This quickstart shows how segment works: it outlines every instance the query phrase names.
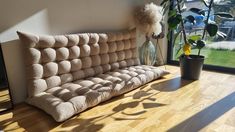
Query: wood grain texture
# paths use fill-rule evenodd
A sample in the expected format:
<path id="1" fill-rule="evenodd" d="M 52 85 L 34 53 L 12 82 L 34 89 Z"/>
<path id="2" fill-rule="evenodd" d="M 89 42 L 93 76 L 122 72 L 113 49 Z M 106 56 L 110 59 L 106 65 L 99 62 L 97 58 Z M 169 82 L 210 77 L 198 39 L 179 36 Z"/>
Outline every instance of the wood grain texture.
<path id="1" fill-rule="evenodd" d="M 0 89 L 0 112 L 3 111 L 7 110 L 7 109 L 11 108 L 11 98 L 10 97 L 8 88 L 4 89 Z"/>
<path id="2" fill-rule="evenodd" d="M 62 123 L 55 122 L 51 117 L 40 110 L 25 104 L 21 104 L 15 107 L 15 109 L 0 115 L 0 130 L 11 131 L 75 131 L 84 132 L 88 131 L 119 132 L 125 131 L 136 132 L 140 131 L 153 132 L 161 131 L 178 132 L 210 131 L 226 132 L 235 131 L 235 75 L 204 71 L 203 72 L 200 80 L 196 81 L 182 80 L 179 74 L 179 67 L 167 66 L 167 69 L 172 73 L 163 78 L 150 83 L 126 94 L 112 99 L 95 107 L 85 111 Z"/>

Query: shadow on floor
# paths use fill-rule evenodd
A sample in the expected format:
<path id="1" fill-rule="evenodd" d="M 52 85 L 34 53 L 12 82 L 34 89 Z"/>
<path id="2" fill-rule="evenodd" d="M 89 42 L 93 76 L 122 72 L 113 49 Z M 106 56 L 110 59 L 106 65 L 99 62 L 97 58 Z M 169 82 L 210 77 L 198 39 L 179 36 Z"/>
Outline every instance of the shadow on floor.
<path id="1" fill-rule="evenodd" d="M 132 99 L 133 97 L 133 99 L 125 103 L 121 103 L 112 109 L 115 113 L 122 111 L 122 114 L 131 115 L 139 115 L 144 113 L 147 112 L 147 109 L 161 107 L 166 105 L 168 104 L 164 104 L 156 102 L 156 100 L 157 100 L 155 96 L 163 91 L 174 91 L 189 84 L 193 82 L 192 80 L 183 80 L 179 77 L 175 78 L 161 82 L 158 82 L 151 85 L 150 88 L 139 88 L 139 90 L 133 94 Z M 143 110 L 135 113 L 125 113 L 124 111 L 127 109 L 131 109 L 136 107 L 138 106 L 141 105 L 143 106 Z"/>
<path id="2" fill-rule="evenodd" d="M 220 100 L 209 106 L 203 110 L 189 118 L 185 120 L 179 124 L 168 130 L 168 132 L 186 132 L 190 131 L 191 132 L 195 132 L 199 131 L 203 128 L 210 124 L 210 123 L 214 121 L 225 113 L 229 111 L 231 109 L 235 107 L 235 92 L 233 92 Z"/>
<path id="3" fill-rule="evenodd" d="M 152 109 L 160 107 L 163 107 L 168 104 L 156 103 L 157 98 L 156 97 L 157 94 L 161 93 L 161 91 L 173 91 L 178 89 L 192 82 L 192 81 L 181 80 L 180 78 L 175 78 L 161 82 L 155 83 L 148 88 L 149 84 L 139 87 L 133 95 L 126 94 L 115 97 L 114 98 L 98 105 L 102 106 L 106 104 L 115 102 L 121 99 L 128 98 L 131 99 L 123 103 L 123 102 L 111 107 L 112 111 L 109 113 L 101 113 L 95 116 L 91 116 L 84 118 L 78 116 L 80 115 L 76 115 L 70 119 L 62 123 L 55 122 L 53 118 L 42 111 L 31 106 L 26 105 L 20 106 L 15 111 L 11 111 L 13 117 L 0 122 L 1 129 L 7 129 L 9 131 L 13 131 L 17 129 L 13 127 L 11 128 L 7 128 L 9 126 L 7 125 L 17 123 L 21 127 L 27 131 L 47 131 L 52 130 L 58 127 L 65 129 L 67 128 L 72 131 L 87 131 L 91 130 L 96 131 L 101 130 L 105 125 L 98 122 L 107 118 L 111 118 L 117 121 L 126 120 L 141 120 L 145 118 L 138 117 L 142 114 L 147 113 L 148 109 Z M 137 106 L 140 106 L 137 111 L 135 111 Z M 123 115 L 121 118 L 119 114 Z"/>
<path id="4" fill-rule="evenodd" d="M 185 80 L 180 78 L 182 77 L 177 77 L 170 80 L 167 80 L 159 83 L 155 83 L 151 85 L 151 88 L 155 90 L 160 91 L 169 92 L 177 90 L 180 88 L 182 88 L 187 85 L 195 81 L 191 80 Z"/>
<path id="5" fill-rule="evenodd" d="M 13 108 L 12 107 L 11 103 L 9 99 L 5 99 L 7 100 L 1 100 L 0 105 L 0 115 L 2 111 L 9 109 Z"/>
<path id="6" fill-rule="evenodd" d="M 97 131 L 103 128 L 104 126 L 104 124 L 95 123 L 98 121 L 103 118 L 105 117 L 103 116 L 96 116 L 98 117 L 86 118 L 87 119 L 79 118 L 75 117 L 64 122 L 61 126 L 63 128 L 69 127 L 73 127 L 72 130 L 69 131 L 76 131 L 74 132 L 81 131 L 87 131 L 87 132 L 92 130 L 93 131 Z"/>
<path id="7" fill-rule="evenodd" d="M 59 123 L 55 122 L 52 118 L 52 117 L 46 114 L 42 111 L 38 109 L 28 105 L 24 104 L 19 104 L 21 105 L 17 105 L 13 110 L 7 111 L 4 114 L 8 115 L 6 119 L 2 120 L 0 123 L 0 130 L 9 131 L 15 131 L 19 129 L 18 126 L 19 126 L 24 129 L 22 131 L 44 131 L 48 131 L 55 127 L 59 125 Z M 18 125 L 15 125 L 16 124 Z M 36 124 L 38 125 L 35 125 Z"/>
<path id="8" fill-rule="evenodd" d="M 143 88 L 149 86 L 147 85 L 143 86 L 137 89 L 140 89 L 132 95 L 134 96 L 124 96 L 124 98 L 131 97 L 132 97 L 132 100 L 127 101 L 129 102 L 121 103 L 113 108 L 112 111 L 115 113 L 121 112 L 122 114 L 127 115 L 134 115 L 132 116 L 140 115 L 148 111 L 146 109 L 162 107 L 168 104 L 164 104 L 156 102 L 157 99 L 154 96 L 158 94 L 163 91 L 174 91 L 189 84 L 193 82 L 192 80 L 183 80 L 179 77 L 175 78 L 161 82 L 158 82 L 151 85 L 150 88 Z M 141 110 L 137 112 L 127 113 L 124 111 L 127 109 L 135 109 L 133 108 L 140 106 L 138 105 L 142 105 L 143 109 L 138 109 Z M 118 99 L 119 100 L 121 96 L 119 98 L 119 96 L 107 102 L 113 101 Z"/>
<path id="9" fill-rule="evenodd" d="M 79 114 L 74 116 L 74 117 L 65 121 L 60 123 L 55 121 L 52 117 L 48 115 L 44 112 L 39 109 L 33 107 L 25 104 L 21 105 L 16 107 L 16 111 L 14 110 L 6 112 L 5 114 L 12 114 L 12 118 L 8 117 L 10 118 L 4 120 L 0 122 L 0 130 L 9 131 L 17 131 L 19 130 L 18 125 L 19 127 L 24 129 L 21 131 L 39 131 L 41 132 L 56 131 L 52 129 L 56 129 L 58 127 L 65 129 L 63 130 L 76 131 L 91 131 L 89 130 L 97 131 L 103 128 L 104 126 L 105 125 L 101 124 L 95 122 L 103 118 L 105 116 L 100 116 L 89 118 L 79 118 Z M 23 114 L 21 116 L 20 112 L 21 113 Z M 18 124 L 16 125 L 13 124 Z"/>

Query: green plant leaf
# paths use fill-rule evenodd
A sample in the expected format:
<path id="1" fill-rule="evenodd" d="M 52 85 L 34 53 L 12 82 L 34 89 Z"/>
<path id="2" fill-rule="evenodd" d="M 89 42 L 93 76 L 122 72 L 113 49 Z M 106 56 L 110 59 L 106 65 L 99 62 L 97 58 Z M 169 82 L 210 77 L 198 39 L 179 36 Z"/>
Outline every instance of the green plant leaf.
<path id="1" fill-rule="evenodd" d="M 201 49 L 206 45 L 205 41 L 201 40 L 198 40 L 197 42 L 197 46 L 195 46 L 199 49 Z"/>
<path id="2" fill-rule="evenodd" d="M 170 29 L 175 29 L 181 21 L 182 20 L 182 16 L 179 14 L 178 14 L 175 16 L 169 17 L 168 21 L 168 25 Z"/>
<path id="3" fill-rule="evenodd" d="M 223 38 L 224 39 L 228 36 L 224 33 L 220 31 L 217 31 L 217 35 Z"/>
<path id="4" fill-rule="evenodd" d="M 191 39 L 188 39 L 188 42 L 191 44 L 195 43 L 195 41 Z"/>
<path id="5" fill-rule="evenodd" d="M 214 36 L 216 35 L 218 30 L 218 26 L 215 24 L 209 23 L 211 24 L 207 24 L 206 26 L 206 30 L 212 38 Z"/>
<path id="6" fill-rule="evenodd" d="M 175 9 L 171 10 L 170 10 L 168 14 L 168 17 L 176 16 L 177 14 L 177 10 Z"/>
<path id="7" fill-rule="evenodd" d="M 186 17 L 186 21 L 190 22 L 191 23 L 195 24 L 195 18 L 191 15 L 190 15 Z"/>
<path id="8" fill-rule="evenodd" d="M 229 13 L 223 12 L 220 12 L 213 14 L 222 18 L 226 18 L 233 19 L 235 17 Z"/>
<path id="9" fill-rule="evenodd" d="M 188 38 L 194 41 L 200 40 L 202 36 L 203 35 L 193 35 Z"/>
<path id="10" fill-rule="evenodd" d="M 190 8 L 189 10 L 194 13 L 205 16 L 205 10 L 204 10 L 197 8 Z"/>
<path id="11" fill-rule="evenodd" d="M 197 45 L 195 41 L 191 39 L 188 39 L 188 43 L 189 43 L 194 47 L 198 46 Z"/>

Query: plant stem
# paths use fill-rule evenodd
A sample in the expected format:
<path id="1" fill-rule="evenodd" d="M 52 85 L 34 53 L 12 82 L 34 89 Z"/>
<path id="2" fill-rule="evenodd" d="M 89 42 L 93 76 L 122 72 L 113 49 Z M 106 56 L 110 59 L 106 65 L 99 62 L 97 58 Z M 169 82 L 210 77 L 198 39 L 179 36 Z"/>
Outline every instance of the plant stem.
<path id="1" fill-rule="evenodd" d="M 187 43 L 187 39 L 184 25 L 182 15 L 181 18 L 181 23 L 180 21 L 183 33 L 183 36 L 185 44 Z M 182 12 L 181 10 L 180 5 L 180 4 L 179 0 L 177 0 L 177 6 L 180 16 Z"/>
<path id="2" fill-rule="evenodd" d="M 215 0 L 211 0 L 208 8 L 209 8 L 207 16 L 205 23 L 205 26 L 203 32 L 202 40 L 204 40 L 206 31 L 206 27 L 208 23 L 209 19 L 212 6 L 212 5 L 214 1 Z"/>
<path id="3" fill-rule="evenodd" d="M 208 8 L 209 8 L 207 16 L 205 23 L 205 26 L 203 32 L 202 40 L 204 40 L 206 32 L 206 27 L 208 24 L 211 10 L 213 2 L 215 1 L 213 0 L 211 0 Z M 200 56 L 201 49 L 199 49 L 198 52 L 198 56 Z"/>
<path id="4" fill-rule="evenodd" d="M 203 31 L 202 40 L 204 40 L 206 33 L 206 27 L 208 23 L 211 11 L 212 5 L 214 1 L 215 0 L 211 0 L 208 8 L 209 8 L 206 20 L 204 30 Z"/>
<path id="5" fill-rule="evenodd" d="M 201 49 L 199 49 L 198 52 L 198 56 L 200 56 Z"/>

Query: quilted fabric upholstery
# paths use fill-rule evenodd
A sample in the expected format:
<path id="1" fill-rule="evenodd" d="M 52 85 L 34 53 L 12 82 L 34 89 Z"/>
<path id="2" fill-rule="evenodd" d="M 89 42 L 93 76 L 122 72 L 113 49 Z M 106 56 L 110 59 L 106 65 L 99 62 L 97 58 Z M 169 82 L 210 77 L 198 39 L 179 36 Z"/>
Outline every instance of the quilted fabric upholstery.
<path id="1" fill-rule="evenodd" d="M 18 32 L 18 34 L 25 48 L 24 52 L 26 56 L 25 60 L 27 68 L 28 96 L 27 102 L 42 109 L 54 117 L 55 120 L 59 122 L 67 119 L 77 113 L 83 111 L 88 108 L 96 105 L 110 98 L 126 92 L 166 74 L 167 72 L 152 66 L 139 65 L 139 60 L 137 56 L 137 50 L 135 36 L 135 30 L 129 31 L 114 33 L 91 33 L 51 36 L 40 36 L 26 33 Z"/>

